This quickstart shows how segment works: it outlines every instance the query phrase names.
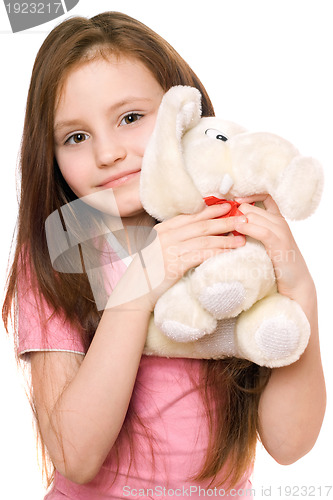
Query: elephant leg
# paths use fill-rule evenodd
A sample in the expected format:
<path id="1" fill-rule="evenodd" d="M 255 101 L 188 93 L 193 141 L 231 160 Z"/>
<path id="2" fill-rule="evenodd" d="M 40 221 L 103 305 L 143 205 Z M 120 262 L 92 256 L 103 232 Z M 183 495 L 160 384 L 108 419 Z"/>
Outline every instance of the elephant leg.
<path id="1" fill-rule="evenodd" d="M 167 357 L 178 357 L 204 359 L 220 359 L 237 355 L 235 339 L 235 327 L 236 321 L 234 318 L 220 321 L 213 333 L 205 335 L 196 341 L 177 342 L 166 336 L 157 326 L 152 315 L 149 325 L 147 337 L 143 353 L 147 355 L 151 355 Z"/>
<path id="2" fill-rule="evenodd" d="M 253 307 L 243 313 L 237 318 L 236 331 L 236 339 L 237 347 L 240 357 L 248 359 L 259 365 L 271 367 L 278 367 L 288 365 L 296 361 L 304 351 L 307 345 L 310 334 L 310 326 L 306 316 L 299 304 L 285 296 L 276 293 L 264 298 L 256 303 Z"/>
<path id="3" fill-rule="evenodd" d="M 217 319 L 223 319 L 237 316 L 243 311 L 248 309 L 256 302 L 271 292 L 275 285 L 275 276 L 271 260 L 262 244 L 249 237 L 245 246 L 223 253 L 208 260 L 195 269 L 191 278 L 192 288 L 202 306 Z"/>
<path id="4" fill-rule="evenodd" d="M 214 332 L 209 335 L 205 335 L 196 342 L 196 351 L 200 356 L 198 357 L 205 359 L 220 359 L 228 357 L 239 357 L 239 354 L 237 344 L 235 337 L 236 327 L 236 318 L 229 318 L 221 321 L 217 321 L 217 326 Z"/>
<path id="5" fill-rule="evenodd" d="M 215 330 L 217 322 L 215 318 L 206 310 L 201 305 L 191 291 L 190 276 L 185 276 L 163 294 L 156 303 L 154 311 L 154 319 L 157 326 L 168 337 L 178 342 L 184 342 L 196 340 L 207 334 L 211 333 Z"/>

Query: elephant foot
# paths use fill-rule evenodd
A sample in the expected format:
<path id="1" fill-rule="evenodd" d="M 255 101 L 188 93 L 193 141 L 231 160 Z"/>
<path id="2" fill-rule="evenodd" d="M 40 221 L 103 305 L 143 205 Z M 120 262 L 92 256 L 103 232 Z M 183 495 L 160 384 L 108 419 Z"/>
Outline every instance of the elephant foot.
<path id="1" fill-rule="evenodd" d="M 167 337 L 177 342 L 186 342 L 193 341 L 197 340 L 205 334 L 198 328 L 192 327 L 175 320 L 164 320 L 159 326 L 159 327 Z"/>
<path id="2" fill-rule="evenodd" d="M 203 289 L 199 297 L 199 300 L 202 306 L 208 311 L 217 319 L 221 320 L 222 319 L 234 317 L 238 315 L 242 311 L 246 292 L 242 283 L 238 281 L 228 282 L 216 283 Z"/>
<path id="3" fill-rule="evenodd" d="M 291 320 L 282 315 L 271 318 L 264 321 L 255 333 L 255 341 L 258 347 L 265 357 L 273 361 L 281 358 L 288 357 L 297 349 L 300 338 L 300 331 L 296 324 Z"/>
<path id="4" fill-rule="evenodd" d="M 161 296 L 155 305 L 154 318 L 156 325 L 167 337 L 177 342 L 190 342 L 198 339 L 207 334 L 211 334 L 216 329 L 217 321 L 209 312 L 202 307 L 195 296 L 191 295 L 191 287 L 188 279 L 183 278 Z"/>
<path id="5" fill-rule="evenodd" d="M 307 345 L 310 334 L 310 326 L 306 316 L 299 304 L 285 296 L 277 294 L 273 294 L 256 303 L 253 307 L 239 315 L 237 319 L 236 334 L 236 341 L 240 356 L 262 366 L 266 366 L 272 368 L 285 366 L 297 361 L 304 351 Z"/>

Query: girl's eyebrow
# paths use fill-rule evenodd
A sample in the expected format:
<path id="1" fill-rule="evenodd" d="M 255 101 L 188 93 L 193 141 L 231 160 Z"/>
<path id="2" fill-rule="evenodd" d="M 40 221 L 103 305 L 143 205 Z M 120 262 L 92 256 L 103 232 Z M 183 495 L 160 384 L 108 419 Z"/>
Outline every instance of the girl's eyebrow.
<path id="1" fill-rule="evenodd" d="M 113 112 L 125 106 L 135 103 L 145 102 L 145 103 L 153 101 L 151 97 L 144 97 L 130 96 L 112 105 L 108 108 L 108 112 Z M 71 127 L 75 127 L 81 124 L 80 120 L 75 119 L 73 120 L 68 120 L 56 122 L 54 128 L 54 132 L 56 133 L 60 131 L 64 128 Z"/>
<path id="2" fill-rule="evenodd" d="M 124 106 L 129 105 L 135 102 L 151 102 L 153 98 L 147 97 L 130 96 L 112 105 L 109 109 L 112 111 L 113 111 Z"/>
<path id="3" fill-rule="evenodd" d="M 67 121 L 61 121 L 56 123 L 54 127 L 54 132 L 58 132 L 62 130 L 61 129 L 69 127 L 74 127 L 79 126 L 81 122 L 78 120 L 69 120 Z"/>

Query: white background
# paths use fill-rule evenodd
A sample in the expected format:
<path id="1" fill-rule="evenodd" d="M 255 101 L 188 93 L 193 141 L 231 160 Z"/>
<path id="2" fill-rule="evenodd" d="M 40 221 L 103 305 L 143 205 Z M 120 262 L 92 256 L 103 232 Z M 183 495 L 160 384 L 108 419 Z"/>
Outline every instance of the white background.
<path id="1" fill-rule="evenodd" d="M 296 464 L 286 467 L 276 464 L 260 446 L 253 478 L 257 498 L 288 498 L 288 490 L 283 490 L 284 486 L 291 486 L 295 496 L 306 498 L 327 498 L 326 486 L 333 484 L 331 451 L 332 441 L 332 371 L 331 306 L 329 287 L 333 277 L 331 268 L 332 240 L 331 196 L 333 155 L 332 150 L 333 81 L 332 60 L 333 36 L 330 0 L 309 1 L 305 0 L 213 0 L 197 2 L 193 0 L 169 0 L 165 2 L 150 0 L 97 1 L 81 0 L 69 15 L 91 16 L 106 10 L 118 10 L 138 18 L 168 40 L 190 64 L 204 83 L 214 103 L 217 115 L 244 124 L 248 129 L 270 131 L 283 136 L 295 144 L 303 154 L 314 156 L 322 162 L 326 174 L 325 189 L 321 205 L 315 215 L 305 222 L 293 223 L 292 228 L 317 285 L 319 301 L 321 345 L 329 398 L 327 412 L 320 436 L 313 450 Z M 15 174 L 28 84 L 35 55 L 49 30 L 65 17 L 22 33 L 12 34 L 3 3 L 0 8 L 1 77 L 0 164 L 1 207 L 0 286 L 3 291 L 8 255 L 17 212 Z M 16 368 L 11 345 L 0 325 L 0 385 L 1 396 L 0 429 L 0 452 L 1 490 L 6 500 L 41 500 L 44 496 L 37 464 L 31 414 Z M 298 492 L 296 486 L 305 486 Z M 333 498 L 333 488 L 328 497 Z"/>

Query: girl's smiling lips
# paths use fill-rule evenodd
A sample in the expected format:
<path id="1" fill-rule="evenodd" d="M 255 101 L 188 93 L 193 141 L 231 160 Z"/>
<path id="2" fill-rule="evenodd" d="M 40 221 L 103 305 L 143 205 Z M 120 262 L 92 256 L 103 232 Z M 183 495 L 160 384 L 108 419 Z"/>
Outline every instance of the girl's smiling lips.
<path id="1" fill-rule="evenodd" d="M 115 174 L 115 175 L 108 178 L 96 187 L 106 188 L 104 189 L 109 188 L 115 187 L 122 184 L 135 177 L 141 172 L 141 169 L 137 169 L 139 170 L 124 172 L 120 172 L 119 174 Z"/>

